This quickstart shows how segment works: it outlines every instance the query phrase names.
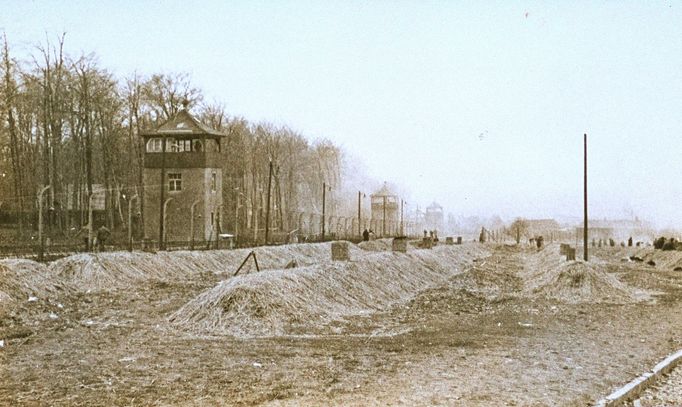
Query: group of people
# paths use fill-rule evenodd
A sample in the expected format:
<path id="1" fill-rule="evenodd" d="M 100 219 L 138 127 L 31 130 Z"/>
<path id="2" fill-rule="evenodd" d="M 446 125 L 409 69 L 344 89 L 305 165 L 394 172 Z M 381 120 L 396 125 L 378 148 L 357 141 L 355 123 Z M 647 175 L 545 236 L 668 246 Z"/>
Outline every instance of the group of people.
<path id="1" fill-rule="evenodd" d="M 431 238 L 433 242 L 437 242 L 439 241 L 437 233 L 437 230 L 433 230 L 429 231 L 425 230 L 423 231 L 425 239 L 427 236 Z"/>
<path id="2" fill-rule="evenodd" d="M 373 240 L 375 237 L 375 235 L 372 229 L 365 229 L 362 234 L 363 240 L 364 241 L 368 241 L 371 239 Z"/>
<path id="3" fill-rule="evenodd" d="M 544 240 L 543 236 L 536 236 L 536 237 L 529 239 L 529 244 L 532 246 L 537 246 L 538 250 L 542 248 L 544 244 Z"/>
<path id="4" fill-rule="evenodd" d="M 77 237 L 83 234 L 82 240 L 84 243 L 85 251 L 88 251 L 96 247 L 98 251 L 104 251 L 104 246 L 111 234 L 110 230 L 104 225 L 100 226 L 97 230 L 93 230 L 94 235 L 92 243 L 89 240 L 89 234 L 90 234 L 88 225 L 84 225 L 74 237 Z"/>

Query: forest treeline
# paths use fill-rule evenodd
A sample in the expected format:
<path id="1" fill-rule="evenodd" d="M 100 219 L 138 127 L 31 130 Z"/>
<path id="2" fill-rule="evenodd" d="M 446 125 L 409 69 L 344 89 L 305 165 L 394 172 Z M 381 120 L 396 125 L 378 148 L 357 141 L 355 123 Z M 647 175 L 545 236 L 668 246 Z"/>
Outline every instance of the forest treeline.
<path id="1" fill-rule="evenodd" d="M 221 104 L 205 102 L 202 91 L 193 85 L 188 75 L 180 73 L 134 74 L 119 79 L 101 65 L 94 54 L 73 57 L 64 51 L 65 36 L 36 46 L 30 57 L 20 60 L 15 57 L 5 35 L 2 43 L 0 101 L 0 210 L 18 224 L 18 234 L 25 235 L 34 229 L 37 210 L 37 192 L 45 186 L 44 215 L 52 231 L 65 232 L 87 223 L 88 198 L 95 187 L 104 189 L 106 205 L 103 222 L 113 229 L 126 228 L 128 200 L 133 195 L 141 196 L 150 185 L 142 185 L 143 144 L 139 133 L 159 125 L 183 108 L 182 102 L 187 99 L 192 114 L 206 124 L 227 134 L 222 149 L 224 224 L 230 230 L 238 219 L 242 231 L 263 223 L 270 159 L 274 164 L 271 209 L 272 227 L 281 230 L 292 230 L 294 212 L 321 213 L 323 182 L 333 190 L 327 193 L 327 214 L 332 215 L 352 207 L 352 197 L 341 197 L 344 156 L 340 147 L 326 140 L 311 142 L 304 136 L 289 128 L 265 123 L 255 123 L 229 115 Z"/>

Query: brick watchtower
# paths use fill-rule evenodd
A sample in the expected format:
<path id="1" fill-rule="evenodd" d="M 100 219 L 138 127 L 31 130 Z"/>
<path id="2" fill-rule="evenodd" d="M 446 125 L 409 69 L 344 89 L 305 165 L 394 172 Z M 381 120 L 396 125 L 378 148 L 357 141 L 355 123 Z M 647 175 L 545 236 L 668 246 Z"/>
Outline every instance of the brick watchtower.
<path id="1" fill-rule="evenodd" d="M 385 182 L 383 187 L 379 190 L 371 194 L 371 221 L 376 227 L 380 227 L 379 232 L 382 237 L 394 235 L 398 233 L 398 226 L 400 219 L 400 212 L 399 197 L 391 191 Z"/>
<path id="2" fill-rule="evenodd" d="M 443 207 L 434 201 L 433 203 L 426 208 L 425 216 L 424 217 L 425 227 L 430 230 L 443 231 L 444 218 Z"/>
<path id="3" fill-rule="evenodd" d="M 222 171 L 220 164 L 221 140 L 225 135 L 202 124 L 187 111 L 185 107 L 167 121 L 156 129 L 142 133 L 145 147 L 143 176 L 144 194 L 144 236 L 154 240 L 159 239 L 159 249 L 164 250 L 166 241 L 216 240 L 220 229 L 222 204 Z"/>

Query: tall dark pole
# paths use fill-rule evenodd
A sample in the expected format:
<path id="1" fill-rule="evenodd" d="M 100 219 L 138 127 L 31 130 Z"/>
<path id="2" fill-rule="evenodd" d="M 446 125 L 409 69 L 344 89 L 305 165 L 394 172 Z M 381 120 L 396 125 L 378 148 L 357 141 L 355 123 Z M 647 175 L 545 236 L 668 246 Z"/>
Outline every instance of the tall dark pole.
<path id="1" fill-rule="evenodd" d="M 358 231 L 359 237 L 362 237 L 361 220 L 361 191 L 358 191 Z"/>
<path id="2" fill-rule="evenodd" d="M 239 227 L 239 215 L 240 201 L 239 203 L 240 192 L 237 192 L 236 200 L 235 219 L 235 229 L 234 236 L 235 244 L 238 245 Z"/>
<path id="3" fill-rule="evenodd" d="M 401 199 L 401 213 L 400 236 L 404 236 L 404 200 Z"/>
<path id="4" fill-rule="evenodd" d="M 273 164 L 271 160 L 269 163 L 269 177 L 268 181 L 267 200 L 266 212 L 265 229 L 265 244 L 268 245 L 269 231 L 270 206 L 271 188 L 271 183 L 273 172 Z"/>
<path id="5" fill-rule="evenodd" d="M 165 166 L 166 144 L 166 138 L 165 135 L 162 139 L 162 160 L 161 169 L 160 192 L 160 203 L 159 226 L 159 250 L 165 250 L 164 233 L 164 228 L 165 192 Z"/>
<path id="6" fill-rule="evenodd" d="M 326 187 L 326 183 L 323 182 L 323 186 L 322 205 L 322 218 L 321 233 L 322 241 L 326 240 L 325 239 L 325 211 Z"/>
<path id="7" fill-rule="evenodd" d="M 387 197 L 385 196 L 383 196 L 383 212 L 382 231 L 382 237 L 385 237 L 386 221 L 386 203 Z"/>
<path id="8" fill-rule="evenodd" d="M 133 235 L 132 230 L 133 232 L 132 221 L 132 202 L 139 197 L 136 193 L 135 195 L 129 198 L 128 205 L 128 245 L 129 251 L 133 252 Z"/>
<path id="9" fill-rule="evenodd" d="M 588 262 L 588 201 L 587 192 L 588 194 L 587 183 L 587 135 L 585 132 L 584 137 L 584 230 L 583 232 L 584 260 Z"/>

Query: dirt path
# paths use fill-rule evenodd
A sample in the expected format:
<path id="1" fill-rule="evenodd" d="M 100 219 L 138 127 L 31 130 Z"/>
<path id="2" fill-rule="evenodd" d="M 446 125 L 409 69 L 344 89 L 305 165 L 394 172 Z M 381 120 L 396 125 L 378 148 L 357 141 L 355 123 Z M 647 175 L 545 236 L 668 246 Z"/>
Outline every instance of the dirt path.
<path id="1" fill-rule="evenodd" d="M 671 350 L 682 348 L 680 278 L 673 274 L 648 272 L 637 265 L 616 264 L 609 272 L 630 284 L 666 292 L 656 304 L 569 304 L 543 299 L 530 300 L 517 295 L 522 285 L 519 275 L 531 253 L 498 247 L 491 257 L 477 261 L 476 265 L 444 286 L 424 292 L 407 303 L 397 304 L 385 312 L 346 318 L 321 329 L 321 334 L 242 340 L 226 336 L 198 337 L 174 330 L 167 323 L 168 315 L 218 281 L 216 277 L 181 285 L 147 284 L 126 292 L 81 294 L 65 299 L 59 319 L 39 319 L 36 325 L 24 325 L 27 335 L 10 340 L 0 352 L 0 405 L 460 405 L 464 406 L 513 405 L 522 406 L 587 405 L 646 370 Z"/>

